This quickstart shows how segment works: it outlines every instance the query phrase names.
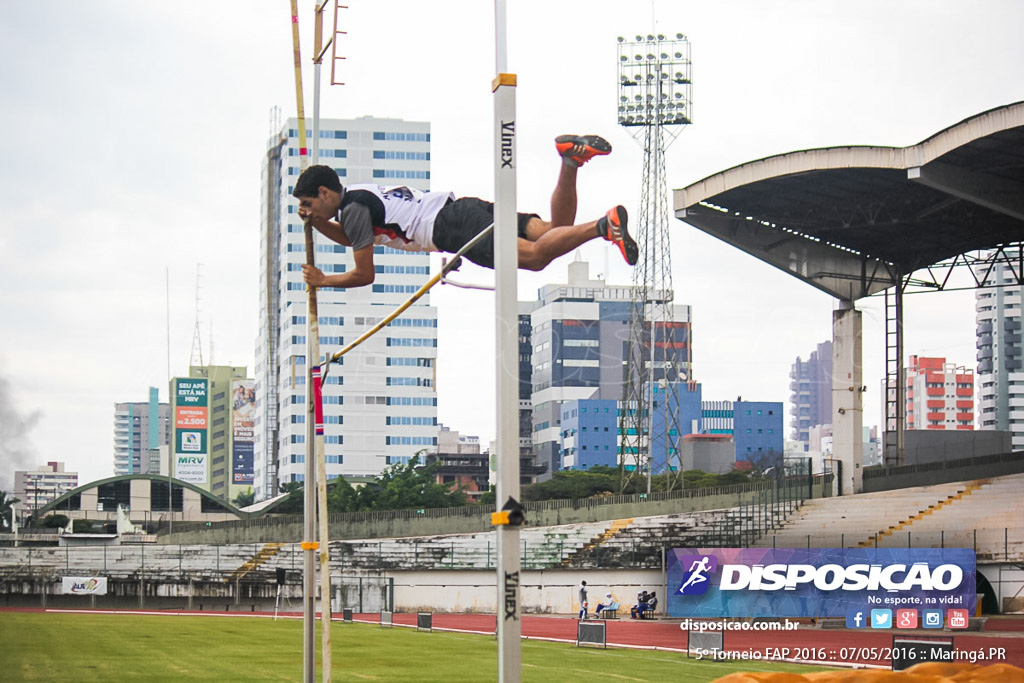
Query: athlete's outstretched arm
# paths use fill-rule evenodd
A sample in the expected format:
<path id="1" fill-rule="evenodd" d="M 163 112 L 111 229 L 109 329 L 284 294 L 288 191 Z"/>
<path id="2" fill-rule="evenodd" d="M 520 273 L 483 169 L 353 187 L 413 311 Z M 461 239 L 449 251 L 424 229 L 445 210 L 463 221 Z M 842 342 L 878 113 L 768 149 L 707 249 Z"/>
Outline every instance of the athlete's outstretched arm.
<path id="1" fill-rule="evenodd" d="M 303 264 L 303 277 L 306 283 L 314 287 L 327 287 L 344 288 L 365 286 L 373 283 L 375 278 L 375 270 L 373 256 L 373 245 L 371 244 L 363 248 L 353 251 L 354 265 L 353 270 L 343 273 L 327 275 L 313 265 Z"/>
<path id="2" fill-rule="evenodd" d="M 330 239 L 344 246 L 352 246 L 342 226 L 337 222 L 326 219 L 312 218 L 311 223 L 315 229 Z"/>

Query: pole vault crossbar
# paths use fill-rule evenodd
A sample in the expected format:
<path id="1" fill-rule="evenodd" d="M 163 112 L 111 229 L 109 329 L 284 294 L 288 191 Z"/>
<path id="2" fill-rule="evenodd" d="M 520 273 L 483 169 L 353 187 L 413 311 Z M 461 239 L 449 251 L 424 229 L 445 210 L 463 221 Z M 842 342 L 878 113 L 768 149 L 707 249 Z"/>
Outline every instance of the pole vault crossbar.
<path id="1" fill-rule="evenodd" d="M 446 274 L 458 268 L 461 262 L 461 257 L 473 247 L 489 236 L 492 232 L 494 227 L 493 222 L 457 251 L 454 257 L 444 263 L 438 273 L 431 278 L 390 314 L 370 328 L 349 344 L 333 354 L 323 362 L 325 378 L 329 364 L 336 362 L 389 324 L 417 301 L 434 286 L 442 281 Z"/>

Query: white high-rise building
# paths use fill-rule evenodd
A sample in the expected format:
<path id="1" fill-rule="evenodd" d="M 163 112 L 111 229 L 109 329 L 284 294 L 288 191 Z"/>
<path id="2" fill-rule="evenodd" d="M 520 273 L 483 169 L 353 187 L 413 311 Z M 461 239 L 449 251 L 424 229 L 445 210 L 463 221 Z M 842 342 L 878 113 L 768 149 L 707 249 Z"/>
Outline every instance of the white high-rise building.
<path id="1" fill-rule="evenodd" d="M 61 461 L 51 461 L 33 471 L 14 471 L 14 497 L 21 501 L 18 505 L 19 511 L 24 511 L 26 516 L 32 514 L 65 493 L 78 487 L 78 472 L 65 472 L 65 463 Z"/>
<path id="2" fill-rule="evenodd" d="M 990 283 L 1003 286 L 976 290 L 976 311 L 978 362 L 976 385 L 979 429 L 1009 431 L 1012 435 L 1012 446 L 1015 451 L 1024 449 L 1024 345 L 1022 341 L 1024 286 L 1020 285 L 1011 265 L 1005 261 L 995 264 L 987 279 Z M 1006 250 L 1009 262 L 1019 257 L 1019 249 Z"/>
<path id="3" fill-rule="evenodd" d="M 120 403 L 115 404 L 114 425 L 114 442 L 113 475 L 122 475 L 161 472 L 161 462 L 160 447 L 168 447 L 170 436 L 170 404 L 159 402 L 159 389 L 150 387 L 148 402 Z"/>
<path id="4" fill-rule="evenodd" d="M 255 427 L 254 490 L 259 500 L 275 495 L 279 484 L 304 480 L 306 444 L 306 325 L 307 297 L 300 267 L 305 260 L 303 225 L 291 192 L 301 170 L 297 119 L 289 119 L 270 144 L 263 170 L 260 305 L 260 330 L 256 347 L 257 421 Z M 327 477 L 375 475 L 389 465 L 404 462 L 423 449 L 435 450 L 438 434 L 435 381 L 437 349 L 437 312 L 426 295 L 393 322 L 330 368 L 323 389 Z M 336 168 L 343 184 L 374 183 L 386 186 L 404 185 L 428 191 L 430 178 L 430 127 L 428 123 L 366 117 L 350 120 L 320 119 L 319 162 Z M 430 262 L 427 253 L 406 252 L 374 246 L 375 280 L 371 286 L 342 290 L 327 288 L 318 290 L 320 349 L 323 356 L 338 350 L 399 306 L 429 278 Z M 351 250 L 315 233 L 316 263 L 326 273 L 344 272 L 353 265 Z M 307 122 L 308 146 L 312 148 L 312 122 Z"/>
<path id="5" fill-rule="evenodd" d="M 906 370 L 906 428 L 916 430 L 972 430 L 974 423 L 974 371 L 947 361 L 944 357 L 928 357 L 911 355 Z"/>

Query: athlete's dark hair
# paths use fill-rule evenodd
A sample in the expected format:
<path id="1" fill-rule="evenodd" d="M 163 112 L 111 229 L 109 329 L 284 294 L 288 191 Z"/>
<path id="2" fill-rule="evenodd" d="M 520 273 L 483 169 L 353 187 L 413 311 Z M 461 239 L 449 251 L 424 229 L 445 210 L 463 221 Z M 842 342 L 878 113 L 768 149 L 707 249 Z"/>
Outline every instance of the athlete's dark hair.
<path id="1" fill-rule="evenodd" d="M 336 172 L 331 167 L 324 165 L 312 165 L 302 172 L 296 182 L 292 195 L 297 198 L 304 197 L 316 197 L 319 192 L 319 187 L 323 186 L 333 191 L 341 193 L 342 185 Z"/>

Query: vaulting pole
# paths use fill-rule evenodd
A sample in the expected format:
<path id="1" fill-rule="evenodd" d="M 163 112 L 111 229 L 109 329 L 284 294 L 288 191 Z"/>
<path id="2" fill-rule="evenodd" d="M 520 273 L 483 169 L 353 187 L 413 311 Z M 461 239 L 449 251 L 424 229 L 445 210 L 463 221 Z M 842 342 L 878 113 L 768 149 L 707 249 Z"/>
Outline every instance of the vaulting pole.
<path id="1" fill-rule="evenodd" d="M 327 502 L 327 483 L 323 419 L 321 374 L 318 329 L 317 301 L 315 288 L 310 287 L 310 320 L 314 323 L 307 339 L 310 351 L 307 355 L 307 366 L 315 397 L 315 416 L 313 446 L 316 468 L 318 523 L 318 559 L 320 574 L 321 614 L 321 642 L 322 682 L 330 683 L 332 663 L 331 640 L 331 586 L 329 560 L 329 522 Z M 314 53 L 314 91 L 312 159 L 314 164 L 319 163 L 319 121 L 321 66 L 323 51 L 323 10 L 328 0 L 324 0 L 317 6 L 315 18 Z M 307 263 L 314 264 L 314 250 L 311 227 L 307 224 L 305 228 Z M 307 444 L 307 457 L 311 449 Z"/>
<path id="2" fill-rule="evenodd" d="M 404 302 L 388 315 L 347 345 L 327 358 L 322 365 L 326 366 L 338 361 L 346 354 L 364 342 L 389 324 L 411 306 L 447 275 L 450 271 L 458 268 L 461 262 L 460 257 L 481 241 L 488 237 L 493 232 L 494 224 L 491 224 L 468 242 L 450 260 L 445 263 L 437 274 L 431 278 Z M 324 376 L 326 377 L 327 371 L 325 367 Z"/>
<path id="3" fill-rule="evenodd" d="M 312 377 L 310 372 L 307 380 L 306 403 L 306 450 L 304 485 L 303 564 L 303 683 L 315 683 L 315 572 L 316 524 L 315 469 L 310 450 L 313 442 L 315 404 Z M 303 100 L 297 0 L 291 0 L 292 33 L 300 154 L 300 166 L 304 169 L 308 164 L 308 158 Z M 317 307 L 315 288 L 307 287 L 309 307 L 307 314 L 307 368 L 312 368 L 319 357 Z M 305 234 L 307 262 L 312 263 L 313 248 L 312 225 L 306 221 Z"/>
<path id="4" fill-rule="evenodd" d="M 507 72 L 506 0 L 495 0 L 495 22 L 496 76 L 493 82 L 494 106 L 495 220 L 494 232 L 496 348 L 496 440 L 497 456 L 496 511 L 491 520 L 497 527 L 497 592 L 498 680 L 504 683 L 514 683 L 521 680 L 520 558 L 519 531 L 522 515 L 518 500 L 520 495 L 518 372 L 518 315 L 517 296 L 518 238 L 516 204 L 516 115 L 515 98 L 516 76 Z"/>

